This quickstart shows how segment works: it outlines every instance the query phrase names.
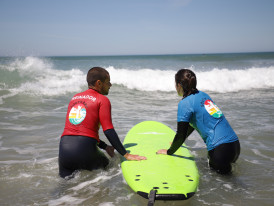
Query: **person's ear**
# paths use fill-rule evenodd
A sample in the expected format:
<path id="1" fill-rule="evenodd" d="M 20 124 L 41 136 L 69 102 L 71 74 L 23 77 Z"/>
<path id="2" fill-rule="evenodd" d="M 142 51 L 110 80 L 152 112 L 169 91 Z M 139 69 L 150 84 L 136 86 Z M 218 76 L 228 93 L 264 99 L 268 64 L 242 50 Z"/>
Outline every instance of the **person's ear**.
<path id="1" fill-rule="evenodd" d="M 97 80 L 95 83 L 95 85 L 100 86 L 101 86 L 102 83 L 101 80 Z"/>

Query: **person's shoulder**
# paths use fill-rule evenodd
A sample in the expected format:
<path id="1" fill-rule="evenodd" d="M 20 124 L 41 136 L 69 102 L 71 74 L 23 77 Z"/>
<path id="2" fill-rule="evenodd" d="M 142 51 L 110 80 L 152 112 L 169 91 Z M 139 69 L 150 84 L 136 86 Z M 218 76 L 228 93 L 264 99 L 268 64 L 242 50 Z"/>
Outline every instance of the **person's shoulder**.
<path id="1" fill-rule="evenodd" d="M 83 92 L 76 93 L 72 98 L 72 100 L 76 99 L 79 95 L 80 96 L 84 95 L 86 91 L 81 91 Z"/>
<path id="2" fill-rule="evenodd" d="M 90 90 L 87 90 L 80 92 L 74 95 L 74 96 L 78 96 L 87 94 L 89 91 Z"/>
<path id="3" fill-rule="evenodd" d="M 179 103 L 178 105 L 180 106 L 187 105 L 189 102 L 189 98 L 185 97 L 186 98 L 182 98 Z"/>
<path id="4" fill-rule="evenodd" d="M 199 95 L 207 95 L 205 92 L 198 90 L 196 94 Z"/>
<path id="5" fill-rule="evenodd" d="M 110 101 L 108 97 L 99 93 L 98 93 L 97 98 L 101 101 L 99 102 L 108 103 L 110 104 Z"/>
<path id="6" fill-rule="evenodd" d="M 110 101 L 108 97 L 104 95 L 100 94 L 99 94 L 102 99 L 106 101 Z"/>
<path id="7" fill-rule="evenodd" d="M 206 95 L 209 96 L 206 92 L 198 90 L 198 94 L 202 95 Z"/>
<path id="8" fill-rule="evenodd" d="M 179 102 L 179 106 L 183 106 L 188 107 L 192 105 L 193 105 L 194 102 L 198 100 L 200 95 L 201 95 L 203 94 L 199 92 L 201 91 L 197 91 L 196 93 L 186 96 L 188 97 L 181 98 L 183 99 Z"/>
<path id="9" fill-rule="evenodd" d="M 195 94 L 199 97 L 205 97 L 210 98 L 210 97 L 207 93 L 202 91 L 199 91 Z"/>

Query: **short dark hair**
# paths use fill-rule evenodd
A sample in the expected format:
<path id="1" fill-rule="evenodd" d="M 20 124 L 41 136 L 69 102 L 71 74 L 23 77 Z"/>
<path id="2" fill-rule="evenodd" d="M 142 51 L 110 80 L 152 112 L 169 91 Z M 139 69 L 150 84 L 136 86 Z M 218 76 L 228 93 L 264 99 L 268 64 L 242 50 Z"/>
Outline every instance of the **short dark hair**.
<path id="1" fill-rule="evenodd" d="M 176 73 L 175 78 L 176 85 L 179 84 L 181 85 L 184 91 L 184 93 L 183 97 L 185 97 L 189 95 L 197 92 L 198 91 L 196 87 L 197 85 L 197 81 L 196 76 L 194 72 L 188 69 L 181 69 Z"/>
<path id="2" fill-rule="evenodd" d="M 103 82 L 106 80 L 109 74 L 107 70 L 101 67 L 94 67 L 90 69 L 87 74 L 87 80 L 88 86 L 94 86 L 96 81 L 99 80 Z"/>

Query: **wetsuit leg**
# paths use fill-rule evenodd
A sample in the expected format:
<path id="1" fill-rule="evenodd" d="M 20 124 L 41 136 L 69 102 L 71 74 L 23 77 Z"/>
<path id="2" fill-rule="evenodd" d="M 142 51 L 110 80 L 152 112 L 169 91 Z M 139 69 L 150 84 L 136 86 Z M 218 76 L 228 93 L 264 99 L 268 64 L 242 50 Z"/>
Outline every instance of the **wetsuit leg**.
<path id="1" fill-rule="evenodd" d="M 98 149 L 96 140 L 92 138 L 88 137 L 80 136 L 63 136 L 60 141 L 59 150 L 59 174 L 62 178 L 72 175 L 75 171 L 80 170 L 91 170 L 95 169 L 104 168 L 108 165 L 109 161 L 107 157 Z"/>
<path id="2" fill-rule="evenodd" d="M 223 174 L 227 174 L 231 172 L 232 168 L 231 163 L 235 162 L 238 158 L 240 153 L 240 145 L 239 141 L 234 141 L 236 142 L 222 144 L 218 146 L 214 149 L 209 151 L 208 153 L 209 157 L 209 164 L 211 168 L 215 169 L 218 173 Z"/>

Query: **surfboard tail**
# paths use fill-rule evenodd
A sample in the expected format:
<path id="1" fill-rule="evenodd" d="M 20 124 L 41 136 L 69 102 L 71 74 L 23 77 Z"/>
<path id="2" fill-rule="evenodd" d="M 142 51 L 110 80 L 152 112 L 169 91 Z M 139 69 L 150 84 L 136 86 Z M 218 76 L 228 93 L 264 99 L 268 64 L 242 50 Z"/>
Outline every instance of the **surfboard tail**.
<path id="1" fill-rule="evenodd" d="M 194 197 L 195 192 L 191 192 L 186 194 L 157 194 L 156 192 L 155 196 L 155 200 L 186 200 L 192 197 L 193 195 Z M 139 191 L 136 193 L 143 197 L 147 199 L 149 199 L 149 194 L 145 192 Z"/>

